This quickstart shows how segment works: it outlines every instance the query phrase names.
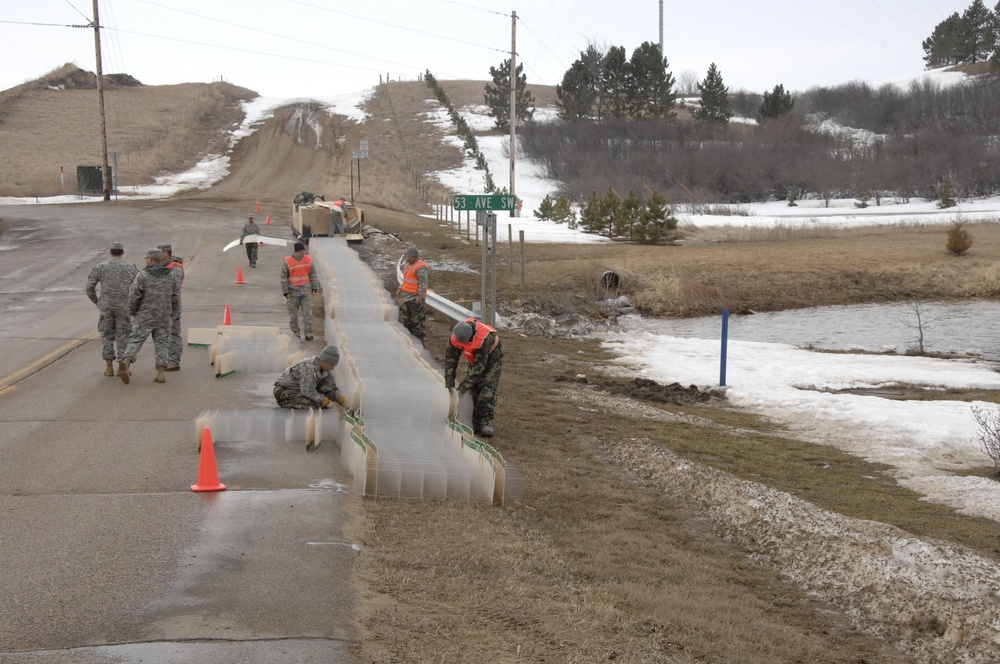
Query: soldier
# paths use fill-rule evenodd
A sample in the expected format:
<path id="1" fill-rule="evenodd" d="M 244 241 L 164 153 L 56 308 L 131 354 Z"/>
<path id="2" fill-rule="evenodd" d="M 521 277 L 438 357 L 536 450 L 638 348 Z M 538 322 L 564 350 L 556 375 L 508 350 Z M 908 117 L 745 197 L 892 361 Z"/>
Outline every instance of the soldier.
<path id="1" fill-rule="evenodd" d="M 183 348 L 183 341 L 181 331 L 180 300 L 179 305 L 172 317 L 168 355 L 165 371 L 178 371 Z M 163 253 L 163 264 L 178 281 L 181 287 L 183 286 L 184 272 L 183 259 L 173 256 L 171 244 L 164 243 L 157 246 Z"/>
<path id="2" fill-rule="evenodd" d="M 131 321 L 126 309 L 127 298 L 130 285 L 138 271 L 135 266 L 124 261 L 124 248 L 121 242 L 112 242 L 109 251 L 111 258 L 99 264 L 92 269 L 88 277 L 86 289 L 87 297 L 99 307 L 100 312 L 98 328 L 102 338 L 102 356 L 106 363 L 104 375 L 111 377 L 115 375 L 113 362 L 123 360 L 131 329 Z M 96 292 L 100 283 L 100 295 Z"/>
<path id="3" fill-rule="evenodd" d="M 341 197 L 332 202 L 330 221 L 331 230 L 329 234 L 344 234 L 346 231 L 346 222 L 347 218 L 346 205 L 346 199 Z"/>
<path id="4" fill-rule="evenodd" d="M 406 264 L 403 269 L 403 280 L 396 294 L 402 297 L 398 313 L 398 320 L 414 336 L 424 344 L 425 334 L 425 312 L 424 305 L 426 298 L 429 269 L 424 261 L 419 259 L 419 250 L 414 246 L 409 246 L 404 253 Z"/>
<path id="5" fill-rule="evenodd" d="M 127 311 L 133 316 L 133 325 L 130 340 L 123 359 L 119 364 L 117 374 L 126 385 L 130 382 L 130 367 L 146 339 L 152 334 L 155 348 L 155 360 L 157 372 L 155 382 L 164 383 L 169 351 L 169 337 L 174 313 L 180 314 L 180 281 L 161 263 L 163 254 L 159 248 L 147 250 L 146 257 L 147 267 L 136 276 L 130 287 L 127 302 Z"/>
<path id="6" fill-rule="evenodd" d="M 301 409 L 308 408 L 327 408 L 336 401 L 343 408 L 346 404 L 346 397 L 340 393 L 336 386 L 332 372 L 339 361 L 339 350 L 333 345 L 324 348 L 319 355 L 303 359 L 289 367 L 279 376 L 274 385 L 273 393 L 279 406 L 283 408 Z"/>
<path id="7" fill-rule="evenodd" d="M 473 318 L 469 318 L 455 325 L 445 356 L 445 385 L 449 390 L 455 388 L 457 368 L 460 357 L 465 357 L 469 365 L 466 375 L 458 386 L 459 393 L 470 392 L 474 402 L 473 419 L 473 428 L 476 434 L 485 437 L 494 436 L 493 419 L 503 359 L 502 345 L 495 329 Z"/>
<path id="8" fill-rule="evenodd" d="M 260 229 L 254 220 L 254 214 L 248 215 L 248 222 L 243 226 L 240 243 L 245 245 L 248 260 L 250 268 L 255 268 L 258 254 L 258 242 L 243 242 L 248 235 L 256 235 L 260 233 Z"/>
<path id="9" fill-rule="evenodd" d="M 290 319 L 290 331 L 298 338 L 300 331 L 299 318 L 301 310 L 302 326 L 306 341 L 314 339 L 313 332 L 312 297 L 318 292 L 319 281 L 311 261 L 311 257 L 305 254 L 305 245 L 297 241 L 293 247 L 293 255 L 286 256 L 281 268 L 281 285 L 284 296 L 287 300 L 287 308 Z"/>

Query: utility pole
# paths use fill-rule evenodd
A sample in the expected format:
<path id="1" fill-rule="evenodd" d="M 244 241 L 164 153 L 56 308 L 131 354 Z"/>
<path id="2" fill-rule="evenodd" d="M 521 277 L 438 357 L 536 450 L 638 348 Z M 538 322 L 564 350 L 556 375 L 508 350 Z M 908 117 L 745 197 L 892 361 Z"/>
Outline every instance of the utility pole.
<path id="1" fill-rule="evenodd" d="M 660 55 L 662 59 L 664 52 L 663 17 L 663 0 L 659 0 L 659 39 Z"/>
<path id="2" fill-rule="evenodd" d="M 111 186 L 111 180 L 108 156 L 107 139 L 102 62 L 100 35 L 100 26 L 98 8 L 98 0 L 93 0 L 93 25 L 95 32 L 96 69 L 101 129 L 102 151 L 103 199 L 110 202 Z"/>
<path id="3" fill-rule="evenodd" d="M 510 135 L 509 164 L 509 194 L 515 197 L 515 172 L 516 150 L 516 103 L 517 81 L 516 52 L 516 11 L 512 11 L 511 55 L 510 62 Z M 509 212 L 511 217 L 515 216 L 516 209 Z"/>

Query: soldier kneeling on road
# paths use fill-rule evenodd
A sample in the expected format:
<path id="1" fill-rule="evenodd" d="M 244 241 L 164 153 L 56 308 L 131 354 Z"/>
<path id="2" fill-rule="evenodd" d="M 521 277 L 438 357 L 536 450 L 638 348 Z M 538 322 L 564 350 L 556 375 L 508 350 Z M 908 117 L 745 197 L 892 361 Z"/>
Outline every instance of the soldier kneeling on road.
<path id="1" fill-rule="evenodd" d="M 286 369 L 275 382 L 273 393 L 279 406 L 283 408 L 301 409 L 312 408 L 328 408 L 335 402 L 342 407 L 346 407 L 346 397 L 340 393 L 336 386 L 332 372 L 339 361 L 339 352 L 336 346 L 331 345 L 324 348 L 318 355 L 301 360 Z"/>

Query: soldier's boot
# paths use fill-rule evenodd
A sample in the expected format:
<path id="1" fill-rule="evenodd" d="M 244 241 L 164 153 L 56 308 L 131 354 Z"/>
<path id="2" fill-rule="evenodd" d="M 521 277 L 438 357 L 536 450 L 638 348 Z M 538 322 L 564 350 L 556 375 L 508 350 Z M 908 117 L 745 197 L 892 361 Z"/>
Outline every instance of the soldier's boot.
<path id="1" fill-rule="evenodd" d="M 157 373 L 155 379 L 154 377 L 154 382 L 161 383 L 165 383 L 165 372 L 166 368 L 163 366 L 156 366 Z"/>
<path id="2" fill-rule="evenodd" d="M 119 362 L 117 374 L 119 378 L 121 378 L 122 382 L 129 385 L 130 379 L 130 368 L 131 360 L 126 359 Z"/>
<path id="3" fill-rule="evenodd" d="M 179 371 L 180 367 L 179 368 L 179 364 L 173 363 L 167 364 L 165 370 L 169 372 L 175 371 Z"/>
<path id="4" fill-rule="evenodd" d="M 104 372 L 104 376 L 110 377 L 114 377 L 115 373 L 112 359 L 106 359 L 106 367 Z"/>
<path id="5" fill-rule="evenodd" d="M 494 427 L 490 424 L 486 424 L 481 427 L 479 434 L 483 437 L 490 438 L 494 436 Z"/>

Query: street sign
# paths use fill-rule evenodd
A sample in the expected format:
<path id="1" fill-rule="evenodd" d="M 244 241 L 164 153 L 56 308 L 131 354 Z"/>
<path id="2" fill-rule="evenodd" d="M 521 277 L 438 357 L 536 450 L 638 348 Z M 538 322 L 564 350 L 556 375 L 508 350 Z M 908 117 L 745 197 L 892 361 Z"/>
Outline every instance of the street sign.
<path id="1" fill-rule="evenodd" d="M 454 200 L 453 207 L 458 210 L 512 210 L 516 208 L 517 198 L 515 195 L 455 195 Z"/>
<path id="2" fill-rule="evenodd" d="M 367 153 L 359 150 L 360 151 L 352 151 L 352 158 L 356 159 L 365 158 L 367 157 Z"/>
<path id="3" fill-rule="evenodd" d="M 360 143 L 360 151 L 363 152 L 365 157 L 367 157 L 369 152 L 368 147 L 368 140 L 361 140 Z"/>

